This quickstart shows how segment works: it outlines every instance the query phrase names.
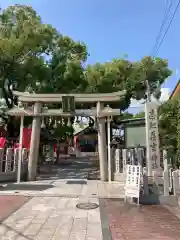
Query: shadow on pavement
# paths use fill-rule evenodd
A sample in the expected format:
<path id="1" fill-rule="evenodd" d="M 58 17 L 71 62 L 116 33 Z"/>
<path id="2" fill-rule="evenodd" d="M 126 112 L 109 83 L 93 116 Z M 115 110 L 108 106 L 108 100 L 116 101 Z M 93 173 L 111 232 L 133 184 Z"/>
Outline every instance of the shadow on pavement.
<path id="1" fill-rule="evenodd" d="M 80 158 L 75 158 L 70 162 L 66 162 L 66 160 L 62 160 L 58 165 L 45 165 L 41 166 L 40 171 L 40 173 L 38 177 L 38 180 L 63 179 L 78 179 L 99 180 L 99 166 L 93 161 L 88 158 L 84 158 L 78 159 Z"/>
<path id="2" fill-rule="evenodd" d="M 53 185 L 47 184 L 22 184 L 11 183 L 3 185 L 0 187 L 0 191 L 9 191 L 13 190 L 18 191 L 18 190 L 29 191 L 42 191 L 46 190 L 50 188 L 53 188 Z"/>

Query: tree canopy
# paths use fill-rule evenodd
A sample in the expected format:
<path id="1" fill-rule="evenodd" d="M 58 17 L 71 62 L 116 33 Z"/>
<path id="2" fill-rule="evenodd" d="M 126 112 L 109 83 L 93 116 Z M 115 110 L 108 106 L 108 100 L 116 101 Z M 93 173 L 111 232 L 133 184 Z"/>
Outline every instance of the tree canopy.
<path id="1" fill-rule="evenodd" d="M 134 115 L 133 117 L 136 118 L 145 118 L 145 112 L 143 111 L 141 111 L 135 114 Z"/>
<path id="2" fill-rule="evenodd" d="M 179 117 L 179 104 L 180 100 L 177 96 L 176 98 L 170 99 L 159 107 L 159 127 L 160 143 L 162 147 L 168 150 L 169 156 L 169 157 L 174 158 L 173 160 L 174 164 L 180 163 L 180 153 L 176 150 L 178 150 L 178 146 L 180 143 L 180 134 L 178 130 L 180 126 Z"/>
<path id="3" fill-rule="evenodd" d="M 88 52 L 85 43 L 79 41 L 75 41 L 69 37 L 64 35 L 58 30 L 49 24 L 44 23 L 41 18 L 31 6 L 21 5 L 16 4 L 5 9 L 0 12 L 0 86 L 3 90 L 3 93 L 7 103 L 8 107 L 13 107 L 13 100 L 8 96 L 4 88 L 4 84 L 7 79 L 15 84 L 17 90 L 22 91 L 41 93 L 71 93 L 80 92 L 99 93 L 114 92 L 123 90 L 127 90 L 125 97 L 119 104 L 120 110 L 126 110 L 129 106 L 132 98 L 139 100 L 146 98 L 146 79 L 148 81 L 151 94 L 159 95 L 159 86 L 171 75 L 171 71 L 168 67 L 168 61 L 164 59 L 147 56 L 138 61 L 131 61 L 126 58 L 113 59 L 112 61 L 87 65 Z"/>
<path id="4" fill-rule="evenodd" d="M 47 93 L 92 92 L 112 92 L 127 89 L 127 94 L 125 100 L 124 110 L 129 106 L 131 96 L 137 99 L 145 98 L 146 86 L 146 80 L 149 80 L 150 89 L 151 93 L 155 93 L 158 89 L 159 85 L 163 83 L 165 79 L 171 75 L 167 60 L 159 58 L 145 57 L 142 60 L 135 62 L 125 59 L 114 59 L 110 62 L 100 63 L 86 66 L 86 62 L 88 55 L 87 48 L 85 44 L 81 42 L 73 41 L 70 37 L 62 35 L 59 31 L 52 26 L 48 24 L 43 23 L 40 16 L 31 7 L 24 5 L 15 5 L 3 10 L 0 15 L 0 24 L 1 28 L 0 35 L 0 68 L 1 86 L 4 79 L 8 78 L 17 83 L 17 89 L 21 91 L 30 91 Z"/>

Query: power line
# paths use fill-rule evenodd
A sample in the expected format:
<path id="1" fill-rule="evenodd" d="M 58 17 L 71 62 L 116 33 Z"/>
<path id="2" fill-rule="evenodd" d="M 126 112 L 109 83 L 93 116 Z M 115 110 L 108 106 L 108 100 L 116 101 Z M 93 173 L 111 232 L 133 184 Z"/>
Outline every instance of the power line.
<path id="1" fill-rule="evenodd" d="M 179 0 L 177 4 L 171 19 L 163 36 L 160 43 L 159 44 L 156 49 L 155 53 L 153 55 L 153 59 L 155 56 L 158 52 L 166 36 L 171 25 L 173 20 L 180 5 L 180 0 Z M 151 100 L 150 88 L 149 84 L 148 79 L 146 79 L 146 83 L 147 95 L 147 102 L 150 102 Z M 170 9 L 171 8 L 167 7 L 165 12 L 165 16 L 166 16 L 164 21 L 163 21 L 162 25 L 160 29 L 160 31 L 158 35 L 160 35 L 164 25 L 165 25 L 165 24 L 167 20 L 168 14 L 169 16 L 168 11 L 170 11 Z M 157 35 L 157 39 L 159 38 Z M 171 2 L 170 5 L 168 6 L 171 6 Z M 167 3 L 168 5 L 168 2 Z"/>
<path id="2" fill-rule="evenodd" d="M 170 0 L 170 2 L 169 4 L 169 0 L 167 0 L 166 3 L 165 11 L 164 16 L 162 21 L 161 26 L 159 30 L 159 32 L 156 38 L 154 46 L 152 50 L 152 51 L 151 55 L 155 55 L 152 53 L 154 53 L 156 49 L 162 33 L 164 27 L 167 22 L 170 12 L 172 5 L 172 0 Z"/>
<path id="3" fill-rule="evenodd" d="M 173 14 L 171 19 L 163 36 L 161 41 L 158 46 L 154 55 L 156 55 L 158 52 L 167 34 L 170 27 L 171 27 L 172 21 L 173 21 L 178 9 L 180 5 L 180 0 L 179 0 Z"/>

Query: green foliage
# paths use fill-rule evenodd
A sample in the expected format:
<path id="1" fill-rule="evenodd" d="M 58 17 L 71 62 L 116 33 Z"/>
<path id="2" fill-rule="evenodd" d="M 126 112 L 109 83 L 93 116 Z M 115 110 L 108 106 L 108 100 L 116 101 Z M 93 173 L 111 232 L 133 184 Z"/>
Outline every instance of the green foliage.
<path id="1" fill-rule="evenodd" d="M 146 80 L 148 80 L 150 88 L 150 92 L 156 94 L 156 97 L 160 86 L 165 80 L 165 79 L 171 75 L 171 71 L 168 68 L 168 64 L 167 60 L 165 60 L 158 58 L 153 59 L 152 57 L 144 57 L 141 61 L 135 62 L 131 62 L 125 59 L 115 59 L 109 62 L 102 64 L 98 63 L 94 65 L 87 66 L 86 70 L 86 74 L 88 83 L 88 87 L 87 91 L 92 92 L 114 92 L 123 90 L 127 90 L 127 93 L 125 97 L 125 102 L 123 102 L 123 110 L 128 108 L 130 104 L 130 99 L 133 98 L 137 100 L 144 99 L 146 98 Z"/>
<path id="2" fill-rule="evenodd" d="M 133 115 L 133 118 L 145 118 L 145 112 L 143 111 L 140 112 Z"/>
<path id="3" fill-rule="evenodd" d="M 88 55 L 86 45 L 83 43 L 74 41 L 70 38 L 61 34 L 54 28 L 51 25 L 42 23 L 41 19 L 31 7 L 24 5 L 17 5 L 9 7 L 1 12 L 0 17 L 0 23 L 1 27 L 0 36 L 0 70 L 1 86 L 4 78 L 9 78 L 17 82 L 19 91 L 31 91 L 43 93 L 52 93 L 57 92 L 61 93 L 78 92 L 109 92 L 120 91 L 126 89 L 127 93 L 124 101 L 120 103 L 123 110 L 129 106 L 131 97 L 138 99 L 145 98 L 146 85 L 145 82 L 148 78 L 151 93 L 155 92 L 160 84 L 162 84 L 167 77 L 171 75 L 171 71 L 169 70 L 167 61 L 159 58 L 145 57 L 140 61 L 136 62 L 132 62 L 126 58 L 113 59 L 111 62 L 99 63 L 85 67 L 85 63 Z"/>
<path id="4" fill-rule="evenodd" d="M 104 63 L 98 63 L 86 66 L 86 62 L 88 55 L 86 44 L 78 41 L 73 41 L 69 36 L 64 36 L 60 33 L 51 25 L 43 23 L 33 8 L 25 5 L 14 5 L 0 12 L 0 87 L 3 87 L 6 78 L 17 83 L 17 90 L 24 91 L 42 93 L 54 93 L 95 92 L 99 93 L 114 92 L 123 90 L 127 90 L 125 97 L 119 104 L 120 110 L 126 110 L 130 104 L 132 98 L 139 100 L 146 97 L 146 80 L 149 80 L 150 89 L 151 93 L 157 94 L 159 87 L 172 73 L 169 69 L 167 60 L 159 58 L 145 57 L 139 61 L 135 62 L 129 60 L 127 56 Z M 6 96 L 7 103 L 10 108 L 11 104 Z"/>
<path id="5" fill-rule="evenodd" d="M 78 42 L 74 42 L 71 38 L 63 36 L 54 28 L 50 25 L 42 23 L 41 19 L 32 8 L 24 5 L 17 5 L 6 8 L 0 15 L 0 24 L 1 28 L 0 35 L 0 68 L 1 86 L 3 82 L 3 79 L 8 78 L 18 83 L 17 89 L 21 91 L 50 92 L 68 92 L 80 90 L 86 87 L 86 83 L 82 66 L 82 63 L 86 60 L 87 56 L 86 46 L 82 43 Z"/>
<path id="6" fill-rule="evenodd" d="M 173 160 L 176 156 L 175 164 L 180 163 L 180 157 L 179 153 L 180 145 L 179 122 L 179 112 L 178 108 L 179 104 L 179 98 L 172 98 L 174 99 L 170 99 L 159 107 L 159 128 L 160 140 L 160 144 L 162 148 L 166 148 L 170 154 L 170 156 Z"/>
<path id="7" fill-rule="evenodd" d="M 121 121 L 122 120 L 131 119 L 133 118 L 133 114 L 126 111 L 120 116 Z"/>
<path id="8" fill-rule="evenodd" d="M 67 137 L 72 136 L 74 132 L 73 126 L 69 126 L 65 125 L 61 126 L 63 125 L 58 125 L 56 126 L 58 127 L 53 129 L 54 133 L 54 135 L 57 139 L 61 140 L 66 138 Z"/>
<path id="9" fill-rule="evenodd" d="M 144 118 L 145 116 L 145 112 L 143 111 L 140 112 L 135 114 L 130 113 L 127 111 L 126 111 L 122 113 L 120 117 L 118 117 L 119 120 L 123 120 L 137 118 Z"/>
<path id="10" fill-rule="evenodd" d="M 177 131 L 176 135 L 177 147 L 176 157 L 177 165 L 180 166 L 180 100 L 178 100 L 177 107 Z"/>

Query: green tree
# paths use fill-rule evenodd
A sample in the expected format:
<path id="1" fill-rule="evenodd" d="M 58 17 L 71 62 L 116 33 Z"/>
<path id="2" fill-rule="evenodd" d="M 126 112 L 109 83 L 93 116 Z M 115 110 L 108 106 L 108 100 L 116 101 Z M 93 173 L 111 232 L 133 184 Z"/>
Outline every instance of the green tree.
<path id="1" fill-rule="evenodd" d="M 84 78 L 84 74 L 82 64 L 86 60 L 87 56 L 86 46 L 82 43 L 78 42 L 74 42 L 71 38 L 63 36 L 54 28 L 51 25 L 42 23 L 41 19 L 31 7 L 24 5 L 14 5 L 16 6 L 11 6 L 1 12 L 0 17 L 0 24 L 1 28 L 0 35 L 0 68 L 1 86 L 2 86 L 6 78 L 13 80 L 17 83 L 17 89 L 21 91 L 50 92 L 68 92 L 80 90 L 86 87 L 86 82 Z"/>
<path id="2" fill-rule="evenodd" d="M 178 98 L 172 98 L 174 99 L 170 99 L 159 107 L 159 128 L 160 142 L 161 148 L 164 148 L 168 150 L 169 155 L 172 159 L 174 163 L 175 164 L 180 163 L 179 158 L 180 160 L 179 154 L 177 151 L 179 143 L 180 143 L 179 138 L 178 130 L 179 126 L 178 112 L 179 112 L 178 108 L 179 100 Z"/>
<path id="3" fill-rule="evenodd" d="M 113 92 L 126 90 L 126 94 L 123 100 L 117 104 L 122 111 L 128 109 L 132 98 L 139 100 L 146 97 L 146 80 L 148 80 L 150 88 L 150 92 L 158 95 L 159 87 L 171 73 L 168 67 L 168 62 L 160 58 L 144 57 L 141 61 L 133 62 L 126 58 L 114 59 L 112 61 L 104 63 L 98 63 L 86 66 L 86 62 L 88 55 L 86 45 L 80 42 L 74 41 L 69 36 L 64 36 L 56 30 L 53 26 L 43 23 L 40 16 L 30 7 L 25 5 L 15 5 L 7 8 L 0 13 L 0 86 L 3 91 L 8 107 L 13 107 L 13 101 L 9 100 L 9 96 L 7 96 L 4 86 L 6 79 L 17 83 L 17 90 L 24 91 L 42 93 L 51 93 L 98 92 Z"/>
<path id="4" fill-rule="evenodd" d="M 0 36 L 0 67 L 1 84 L 6 77 L 18 83 L 17 88 L 22 91 L 49 92 L 81 92 L 85 91 L 90 92 L 109 92 L 120 91 L 126 89 L 127 93 L 124 102 L 122 102 L 122 108 L 126 110 L 130 103 L 132 97 L 139 100 L 146 97 L 146 80 L 149 80 L 150 89 L 151 93 L 155 93 L 158 89 L 159 85 L 163 83 L 166 78 L 171 75 L 171 71 L 169 70 L 167 61 L 159 58 L 145 57 L 140 61 L 136 62 L 131 62 L 130 60 L 119 58 L 102 64 L 98 63 L 84 67 L 88 55 L 86 45 L 83 43 L 74 41 L 70 38 L 62 35 L 54 28 L 50 25 L 42 23 L 41 19 L 31 7 L 24 5 L 15 5 L 9 7 L 1 12 L 0 17 L 0 23 L 1 27 Z"/>
<path id="5" fill-rule="evenodd" d="M 0 35 L 0 66 L 1 88 L 6 78 L 16 82 L 19 90 L 24 91 L 26 90 L 26 87 L 35 86 L 37 81 L 42 81 L 47 74 L 48 76 L 48 70 L 45 63 L 43 54 L 48 54 L 52 49 L 54 44 L 52 36 L 56 34 L 56 30 L 49 25 L 42 23 L 40 18 L 34 10 L 30 7 L 23 5 L 14 5 L 16 6 L 11 6 L 1 12 L 0 17 L 0 24 L 1 28 Z M 10 105 L 8 100 L 7 102 L 9 106 Z"/>
<path id="6" fill-rule="evenodd" d="M 45 80 L 40 83 L 39 92 L 48 93 L 56 93 L 54 92 L 62 93 L 77 92 L 81 92 L 85 90 L 87 85 L 87 82 L 85 78 L 83 66 L 84 61 L 87 59 L 87 52 L 85 44 L 79 42 L 75 42 L 70 38 L 66 36 L 58 35 L 57 37 L 56 44 L 52 52 L 51 58 L 47 62 L 50 74 Z"/>
<path id="7" fill-rule="evenodd" d="M 145 112 L 143 111 L 140 112 L 133 115 L 133 118 L 144 118 L 145 116 Z"/>
<path id="8" fill-rule="evenodd" d="M 4 97 L 9 108 L 13 106 L 12 95 L 10 99 L 5 88 L 6 79 L 17 84 L 17 90 L 22 91 L 46 93 L 61 92 L 70 92 L 83 91 L 86 87 L 87 82 L 84 77 L 83 64 L 87 57 L 87 53 L 86 46 L 82 43 L 73 41 L 70 37 L 66 37 L 59 33 L 51 25 L 42 23 L 41 19 L 31 7 L 24 5 L 15 5 L 7 8 L 0 13 L 0 82 L 0 86 L 3 90 Z"/>
<path id="9" fill-rule="evenodd" d="M 92 65 L 87 66 L 86 71 L 86 76 L 88 83 L 87 92 L 114 92 L 123 90 L 127 91 L 125 98 L 120 104 L 121 109 L 124 110 L 128 108 L 131 102 L 132 97 L 137 100 L 146 99 L 146 80 L 148 80 L 150 91 L 151 94 L 155 94 L 157 98 L 160 96 L 159 92 L 159 86 L 171 75 L 171 71 L 168 67 L 168 61 L 160 58 L 145 57 L 140 61 L 136 62 L 132 62 L 128 60 L 124 59 L 115 59 L 109 62 L 103 64 L 99 63 Z"/>
<path id="10" fill-rule="evenodd" d="M 128 112 L 129 111 L 125 111 L 125 112 L 121 114 L 120 119 L 121 120 L 132 119 L 133 118 L 133 114 Z"/>
<path id="11" fill-rule="evenodd" d="M 180 99 L 178 99 L 177 104 L 177 129 L 176 136 L 177 146 L 176 159 L 176 163 L 178 164 L 176 164 L 179 168 L 180 164 Z"/>

